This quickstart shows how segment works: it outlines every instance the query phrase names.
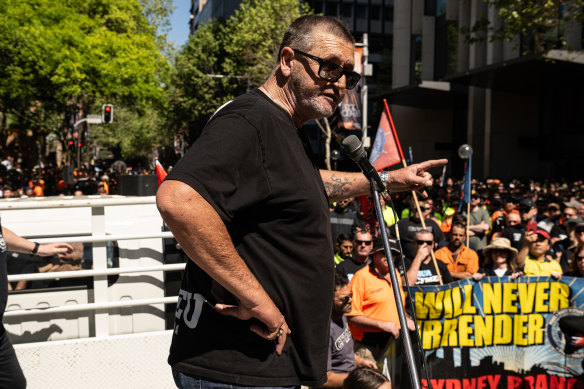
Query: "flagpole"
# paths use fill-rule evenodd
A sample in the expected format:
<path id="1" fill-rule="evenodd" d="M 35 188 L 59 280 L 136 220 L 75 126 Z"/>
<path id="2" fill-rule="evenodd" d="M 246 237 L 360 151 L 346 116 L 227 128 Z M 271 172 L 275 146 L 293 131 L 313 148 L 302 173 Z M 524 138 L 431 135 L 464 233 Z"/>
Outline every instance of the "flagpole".
<path id="1" fill-rule="evenodd" d="M 401 147 L 393 121 L 386 99 L 383 99 L 384 106 L 389 122 L 398 150 L 404 168 L 407 168 L 407 164 Z M 426 226 L 425 222 L 419 203 L 416 192 L 412 189 L 412 194 L 414 199 L 416 208 L 421 220 L 422 228 L 426 231 Z M 434 252 L 434 247 L 432 247 L 430 252 L 433 264 L 439 279 L 439 284 L 443 285 L 442 275 L 441 275 Z M 397 229 L 397 222 L 396 224 L 396 231 Z"/>

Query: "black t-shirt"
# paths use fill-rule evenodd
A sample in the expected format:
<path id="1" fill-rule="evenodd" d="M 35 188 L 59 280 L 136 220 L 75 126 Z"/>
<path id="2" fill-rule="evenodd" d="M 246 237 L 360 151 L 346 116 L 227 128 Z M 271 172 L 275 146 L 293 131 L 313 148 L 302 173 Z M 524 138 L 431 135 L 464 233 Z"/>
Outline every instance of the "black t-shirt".
<path id="1" fill-rule="evenodd" d="M 258 89 L 236 99 L 216 113 L 205 127 L 201 136 L 166 178 L 181 181 L 191 186 L 213 206 L 225 224 L 237 251 L 284 316 L 292 332 L 288 338 L 281 356 L 276 355 L 274 342 L 259 337 L 249 329 L 251 322 L 217 314 L 205 300 L 214 303 L 238 304 L 235 298 L 190 260 L 187 265 L 180 292 L 169 362 L 176 370 L 232 384 L 256 386 L 321 385 L 326 379 L 327 350 L 333 293 L 333 253 L 330 233 L 328 199 L 317 167 L 313 161 L 308 138 L 303 131 L 297 131 L 289 114 L 270 100 Z"/>
<path id="2" fill-rule="evenodd" d="M 415 221 L 411 218 L 406 218 L 399 221 L 397 224 L 399 232 L 399 236 L 401 243 L 404 255 L 408 259 L 413 259 L 416 254 L 416 249 L 413 242 L 417 232 L 423 230 L 421 221 Z M 432 230 L 435 242 L 439 242 L 444 241 L 445 237 L 439 226 L 431 219 L 425 219 L 426 228 Z M 390 235 L 395 238 L 395 228 L 390 229 Z"/>
<path id="3" fill-rule="evenodd" d="M 355 273 L 369 263 L 369 260 L 367 260 L 362 263 L 358 263 L 353 260 L 353 258 L 348 258 L 343 261 L 337 265 L 336 264 L 335 271 L 348 277 L 349 281 L 350 281 Z"/>
<path id="4" fill-rule="evenodd" d="M 502 232 L 501 236 L 510 240 L 511 246 L 520 251 L 523 246 L 523 240 L 525 232 L 525 229 L 521 227 L 508 226 Z"/>
<path id="5" fill-rule="evenodd" d="M 416 285 L 439 285 L 440 283 L 433 261 L 429 261 L 428 263 L 421 262 L 417 275 Z M 440 271 L 442 278 L 443 285 L 454 281 L 445 263 L 437 259 L 436 262 Z M 408 265 L 408 270 L 411 265 L 411 261 Z"/>

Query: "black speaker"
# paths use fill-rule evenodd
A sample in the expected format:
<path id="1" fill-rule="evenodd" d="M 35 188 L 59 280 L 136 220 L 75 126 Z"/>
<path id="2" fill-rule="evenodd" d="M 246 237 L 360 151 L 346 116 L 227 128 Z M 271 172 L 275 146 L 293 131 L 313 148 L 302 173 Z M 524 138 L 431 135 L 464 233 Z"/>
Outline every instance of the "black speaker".
<path id="1" fill-rule="evenodd" d="M 75 183 L 74 178 L 74 170 L 75 170 L 74 166 L 67 165 L 69 166 L 63 166 L 63 178 L 65 183 L 68 184 L 73 184 Z"/>
<path id="2" fill-rule="evenodd" d="M 154 175 L 126 175 L 118 177 L 118 195 L 137 196 L 151 196 L 156 195 L 158 187 L 157 175 L 153 174 Z"/>

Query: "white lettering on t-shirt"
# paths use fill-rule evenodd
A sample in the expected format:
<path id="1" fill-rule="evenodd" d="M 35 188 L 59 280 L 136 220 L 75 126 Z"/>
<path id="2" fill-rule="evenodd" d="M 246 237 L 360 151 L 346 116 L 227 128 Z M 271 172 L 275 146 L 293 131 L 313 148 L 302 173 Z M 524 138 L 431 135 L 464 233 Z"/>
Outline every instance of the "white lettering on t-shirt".
<path id="1" fill-rule="evenodd" d="M 351 335 L 350 331 L 348 327 L 346 327 L 342 334 L 335 340 L 335 349 L 338 351 L 342 350 L 347 343 L 351 340 Z"/>
<path id="2" fill-rule="evenodd" d="M 179 292 L 179 300 L 177 304 L 176 314 L 175 315 L 178 321 L 182 318 L 184 322 L 189 328 L 193 329 L 197 326 L 201 313 L 203 305 L 206 300 L 201 294 L 193 293 L 185 291 L 181 289 Z M 182 308 L 184 304 L 184 301 L 186 301 L 186 307 Z"/>

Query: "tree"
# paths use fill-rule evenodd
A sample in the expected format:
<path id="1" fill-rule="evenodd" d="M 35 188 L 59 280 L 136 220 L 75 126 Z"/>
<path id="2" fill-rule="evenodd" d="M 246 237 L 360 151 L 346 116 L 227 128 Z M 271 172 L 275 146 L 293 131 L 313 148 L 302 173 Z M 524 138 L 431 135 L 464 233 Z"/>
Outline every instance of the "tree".
<path id="1" fill-rule="evenodd" d="M 564 33 L 566 26 L 575 21 L 584 21 L 584 0 L 571 0 L 567 1 L 557 0 L 484 0 L 487 4 L 497 10 L 500 23 L 493 24 L 485 17 L 481 18 L 469 29 L 461 29 L 471 43 L 484 40 L 488 30 L 491 41 L 510 41 L 519 36 L 527 40 L 528 44 L 524 46 L 524 54 L 536 53 L 543 54 L 554 48 L 560 48 L 566 45 Z"/>
<path id="2" fill-rule="evenodd" d="M 259 86 L 269 75 L 276 63 L 280 41 L 287 26 L 298 17 L 309 12 L 306 6 L 300 5 L 297 0 L 244 0 L 234 15 L 226 21 L 214 20 L 198 29 L 195 35 L 191 37 L 177 57 L 172 82 L 175 88 L 171 91 L 170 104 L 173 108 L 174 126 L 185 130 L 189 135 L 191 143 L 197 137 L 210 116 L 219 106 L 252 87 Z"/>
<path id="3" fill-rule="evenodd" d="M 147 14 L 138 0 L 117 1 L 113 0 L 72 0 L 65 2 L 56 2 L 48 0 L 0 0 L 0 110 L 4 115 L 5 128 L 10 126 L 20 133 L 31 133 L 39 138 L 51 131 L 56 131 L 63 139 L 68 136 L 73 122 L 86 114 L 99 112 L 102 103 L 114 103 L 118 106 L 124 106 L 140 114 L 165 103 L 165 91 L 163 87 L 168 71 L 168 63 L 160 52 L 156 26 L 150 23 Z M 153 6 L 149 14 L 156 23 L 163 23 L 165 13 Z M 144 4 L 166 4 L 166 0 L 142 0 Z"/>

